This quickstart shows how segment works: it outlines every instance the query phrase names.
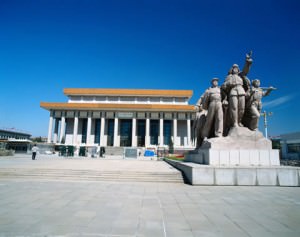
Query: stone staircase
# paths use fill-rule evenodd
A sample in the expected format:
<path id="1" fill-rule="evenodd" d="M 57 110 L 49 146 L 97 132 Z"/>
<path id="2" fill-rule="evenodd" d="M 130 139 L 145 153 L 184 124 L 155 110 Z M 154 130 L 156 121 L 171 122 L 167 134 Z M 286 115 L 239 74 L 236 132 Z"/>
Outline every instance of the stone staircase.
<path id="1" fill-rule="evenodd" d="M 105 155 L 112 156 L 123 156 L 124 148 L 122 147 L 111 147 L 107 146 L 109 147 L 105 147 Z"/>
<path id="2" fill-rule="evenodd" d="M 65 169 L 56 169 L 34 168 L 0 168 L 0 179 L 8 179 L 17 178 L 22 179 L 55 180 L 64 180 L 81 181 L 85 180 L 90 181 L 114 181 L 118 182 L 122 181 L 143 182 L 152 182 L 175 183 L 185 183 L 181 172 L 177 170 L 167 172 L 139 171 L 112 171 L 114 170 L 106 171 L 95 170 Z"/>

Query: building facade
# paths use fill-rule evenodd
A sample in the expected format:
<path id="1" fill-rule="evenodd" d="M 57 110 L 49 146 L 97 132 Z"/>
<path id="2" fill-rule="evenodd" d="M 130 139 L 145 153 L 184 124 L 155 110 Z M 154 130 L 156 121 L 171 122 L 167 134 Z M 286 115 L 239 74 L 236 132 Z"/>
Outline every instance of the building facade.
<path id="1" fill-rule="evenodd" d="M 13 129 L 0 129 L 0 143 L 4 144 L 4 146 L 3 147 L 8 150 L 13 150 L 18 153 L 25 153 L 30 149 L 31 139 L 30 141 L 31 134 Z"/>
<path id="2" fill-rule="evenodd" d="M 23 132 L 13 129 L 0 129 L 0 140 L 7 140 L 11 139 L 22 140 L 29 140 L 31 136 L 31 134 Z"/>
<path id="3" fill-rule="evenodd" d="M 191 135 L 192 122 L 195 117 L 195 111 L 194 106 L 187 104 L 193 93 L 191 90 L 163 90 L 119 89 L 71 89 L 64 89 L 64 94 L 68 97 L 68 101 L 63 103 L 41 102 L 40 106 L 50 112 L 48 135 L 48 143 L 72 145 L 74 146 L 133 147 L 172 146 L 176 149 L 192 148 Z"/>
<path id="4" fill-rule="evenodd" d="M 300 132 L 296 132 L 294 133 L 284 134 L 280 135 L 281 153 L 283 159 L 294 159 L 299 160 L 300 158 Z"/>

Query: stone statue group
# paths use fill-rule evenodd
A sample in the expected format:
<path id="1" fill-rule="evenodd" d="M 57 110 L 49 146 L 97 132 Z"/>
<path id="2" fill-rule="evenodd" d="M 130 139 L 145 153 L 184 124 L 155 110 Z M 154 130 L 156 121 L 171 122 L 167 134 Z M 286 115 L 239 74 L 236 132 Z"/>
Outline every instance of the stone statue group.
<path id="1" fill-rule="evenodd" d="M 208 138 L 226 136 L 232 127 L 246 127 L 252 130 L 257 130 L 262 107 L 261 98 L 268 95 L 276 88 L 271 87 L 265 88 L 260 87 L 260 80 L 256 79 L 251 82 L 247 77 L 248 74 L 253 61 L 252 58 L 252 51 L 246 55 L 245 64 L 241 72 L 237 64 L 235 64 L 231 67 L 225 80 L 221 87 L 218 86 L 219 79 L 214 77 L 211 81 L 211 86 L 202 95 L 197 102 L 196 106 L 197 112 L 196 118 L 193 127 L 194 134 L 193 136 L 196 141 L 196 147 L 199 148 L 204 140 Z"/>

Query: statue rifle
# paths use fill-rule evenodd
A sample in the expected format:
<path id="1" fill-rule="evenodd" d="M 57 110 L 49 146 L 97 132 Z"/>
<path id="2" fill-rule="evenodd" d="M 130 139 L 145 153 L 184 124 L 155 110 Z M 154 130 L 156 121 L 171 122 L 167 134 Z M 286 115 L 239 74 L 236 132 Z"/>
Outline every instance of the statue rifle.
<path id="1" fill-rule="evenodd" d="M 259 87 L 263 90 L 277 90 L 277 88 L 271 87 Z"/>

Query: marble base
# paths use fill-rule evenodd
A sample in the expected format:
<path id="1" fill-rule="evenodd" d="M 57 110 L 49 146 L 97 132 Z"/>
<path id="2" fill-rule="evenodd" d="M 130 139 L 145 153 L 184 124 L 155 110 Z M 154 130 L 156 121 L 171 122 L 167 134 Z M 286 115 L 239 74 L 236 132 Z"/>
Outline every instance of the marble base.
<path id="1" fill-rule="evenodd" d="M 244 127 L 233 127 L 229 132 L 228 136 L 225 137 L 211 138 L 203 142 L 200 148 L 185 154 L 185 161 L 215 166 L 280 166 L 279 157 L 279 150 L 272 149 L 272 145 L 270 140 L 265 138 L 260 131 L 252 131 Z"/>
<path id="2" fill-rule="evenodd" d="M 244 167 L 230 166 L 221 166 L 203 165 L 195 163 L 189 162 L 183 162 L 166 159 L 166 163 L 167 162 L 184 173 L 184 175 L 190 184 L 195 185 L 218 185 L 225 186 L 223 185 L 236 186 L 293 186 L 295 187 L 300 186 L 300 167 L 278 166 L 271 166 L 267 167 L 255 166 Z"/>
<path id="3" fill-rule="evenodd" d="M 216 166 L 280 166 L 279 155 L 279 150 L 272 149 L 268 150 L 259 149 L 247 149 L 249 150 L 244 149 L 224 150 L 214 149 L 201 149 L 185 154 L 185 161 L 190 162 L 201 164 Z"/>

